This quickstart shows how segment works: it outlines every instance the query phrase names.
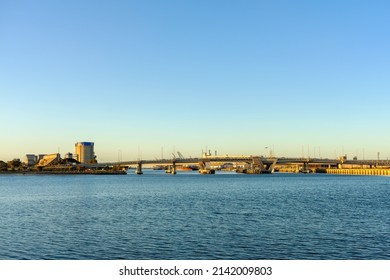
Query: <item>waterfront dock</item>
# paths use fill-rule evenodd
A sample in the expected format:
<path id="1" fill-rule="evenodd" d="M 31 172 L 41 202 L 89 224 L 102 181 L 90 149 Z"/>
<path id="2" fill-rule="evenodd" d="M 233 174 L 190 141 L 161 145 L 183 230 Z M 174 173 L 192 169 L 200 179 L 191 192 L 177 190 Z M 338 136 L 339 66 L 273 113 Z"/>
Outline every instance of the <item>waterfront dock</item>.
<path id="1" fill-rule="evenodd" d="M 353 175 L 369 175 L 386 176 L 390 176 L 390 169 L 378 168 L 342 168 L 340 169 L 326 169 L 326 173 L 329 174 L 334 174 Z"/>

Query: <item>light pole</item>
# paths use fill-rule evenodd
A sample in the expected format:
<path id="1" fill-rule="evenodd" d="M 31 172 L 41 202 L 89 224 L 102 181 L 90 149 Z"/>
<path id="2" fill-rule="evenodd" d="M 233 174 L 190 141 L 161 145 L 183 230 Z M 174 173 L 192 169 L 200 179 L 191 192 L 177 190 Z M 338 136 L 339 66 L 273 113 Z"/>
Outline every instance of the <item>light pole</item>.
<path id="1" fill-rule="evenodd" d="M 120 163 L 122 158 L 121 154 L 121 150 L 118 150 L 118 162 Z"/>

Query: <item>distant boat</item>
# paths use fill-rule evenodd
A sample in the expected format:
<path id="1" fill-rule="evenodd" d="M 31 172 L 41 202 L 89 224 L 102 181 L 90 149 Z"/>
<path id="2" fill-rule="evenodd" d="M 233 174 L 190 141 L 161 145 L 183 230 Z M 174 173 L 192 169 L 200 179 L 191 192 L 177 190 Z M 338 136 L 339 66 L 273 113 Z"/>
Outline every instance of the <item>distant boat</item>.
<path id="1" fill-rule="evenodd" d="M 154 167 L 153 165 L 153 170 L 166 170 L 166 167 L 162 165 L 155 165 Z"/>
<path id="2" fill-rule="evenodd" d="M 199 172 L 201 174 L 215 174 L 215 170 L 213 169 L 199 169 L 198 173 Z"/>
<path id="3" fill-rule="evenodd" d="M 191 167 L 187 166 L 178 166 L 176 169 L 179 171 L 193 171 L 193 169 Z"/>
<path id="4" fill-rule="evenodd" d="M 314 172 L 312 170 L 308 169 L 302 169 L 298 172 L 306 174 Z"/>
<path id="5" fill-rule="evenodd" d="M 199 166 L 195 164 L 196 165 L 189 165 L 187 166 L 193 170 L 199 170 Z"/>

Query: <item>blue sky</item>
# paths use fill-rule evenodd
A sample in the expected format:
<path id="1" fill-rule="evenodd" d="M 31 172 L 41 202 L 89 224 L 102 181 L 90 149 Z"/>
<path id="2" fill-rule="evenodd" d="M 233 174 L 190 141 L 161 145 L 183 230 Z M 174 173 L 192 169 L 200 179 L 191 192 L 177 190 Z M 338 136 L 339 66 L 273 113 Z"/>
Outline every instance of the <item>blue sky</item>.
<path id="1" fill-rule="evenodd" d="M 117 160 L 119 150 L 123 160 L 141 157 L 145 159 L 161 158 L 161 148 L 166 158 L 175 150 L 187 156 L 199 156 L 206 147 L 221 154 L 267 154 L 266 146 L 273 147 L 277 156 L 310 156 L 334 157 L 344 152 L 350 157 L 377 158 L 377 151 L 385 159 L 390 156 L 389 107 L 390 93 L 390 5 L 388 1 L 264 1 L 225 1 L 219 0 L 199 1 L 38 1 L 0 0 L 0 90 L 1 134 L 0 159 L 23 158 L 26 153 L 74 152 L 74 142 L 93 141 L 99 162 Z"/>

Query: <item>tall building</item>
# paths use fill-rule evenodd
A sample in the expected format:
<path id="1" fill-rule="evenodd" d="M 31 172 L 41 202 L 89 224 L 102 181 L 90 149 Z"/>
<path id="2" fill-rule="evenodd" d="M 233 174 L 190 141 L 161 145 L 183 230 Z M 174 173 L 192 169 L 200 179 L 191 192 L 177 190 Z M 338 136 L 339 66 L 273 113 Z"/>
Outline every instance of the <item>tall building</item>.
<path id="1" fill-rule="evenodd" d="M 25 161 L 24 161 L 27 166 L 34 166 L 38 161 L 38 157 L 36 155 L 32 154 L 26 154 L 26 158 Z"/>
<path id="2" fill-rule="evenodd" d="M 76 160 L 82 163 L 95 163 L 96 161 L 96 159 L 94 151 L 94 143 L 92 142 L 79 142 L 75 144 L 75 148 Z"/>

